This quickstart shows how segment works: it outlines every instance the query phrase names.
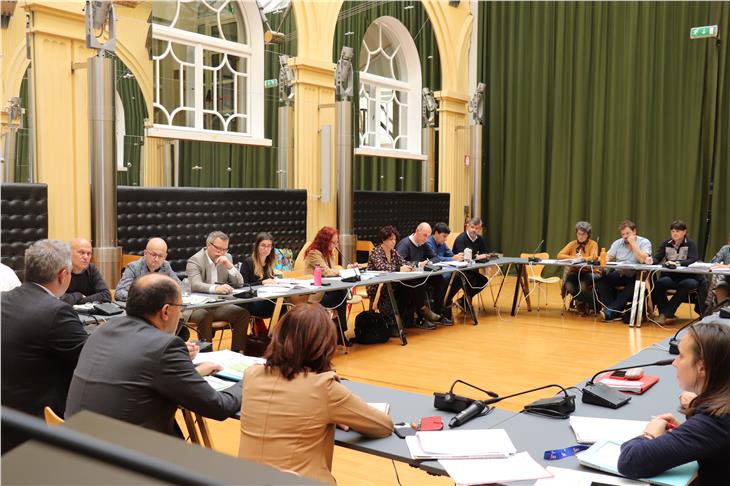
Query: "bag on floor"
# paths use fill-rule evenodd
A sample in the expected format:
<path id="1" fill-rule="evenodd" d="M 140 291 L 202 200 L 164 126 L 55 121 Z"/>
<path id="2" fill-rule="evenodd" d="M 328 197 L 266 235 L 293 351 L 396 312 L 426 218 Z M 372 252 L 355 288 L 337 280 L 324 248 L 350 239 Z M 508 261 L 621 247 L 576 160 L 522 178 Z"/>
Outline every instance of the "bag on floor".
<path id="1" fill-rule="evenodd" d="M 251 322 L 251 331 L 247 338 L 244 354 L 247 356 L 256 357 L 263 357 L 271 339 L 268 334 L 268 329 L 262 318 L 254 318 Z"/>
<path id="2" fill-rule="evenodd" d="M 375 344 L 387 342 L 390 336 L 387 322 L 382 314 L 372 311 L 364 311 L 357 315 L 355 322 L 355 341 L 359 344 Z"/>

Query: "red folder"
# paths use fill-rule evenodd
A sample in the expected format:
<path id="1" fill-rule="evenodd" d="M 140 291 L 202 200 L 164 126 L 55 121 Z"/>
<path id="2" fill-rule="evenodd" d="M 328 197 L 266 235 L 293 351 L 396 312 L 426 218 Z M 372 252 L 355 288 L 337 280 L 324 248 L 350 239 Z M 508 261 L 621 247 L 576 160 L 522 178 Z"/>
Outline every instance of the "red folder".
<path id="1" fill-rule="evenodd" d="M 629 379 L 622 377 L 611 376 L 611 373 L 606 373 L 595 381 L 598 382 L 603 383 L 622 392 L 634 394 L 642 394 L 658 382 L 659 378 L 656 376 L 644 375 L 639 379 Z"/>

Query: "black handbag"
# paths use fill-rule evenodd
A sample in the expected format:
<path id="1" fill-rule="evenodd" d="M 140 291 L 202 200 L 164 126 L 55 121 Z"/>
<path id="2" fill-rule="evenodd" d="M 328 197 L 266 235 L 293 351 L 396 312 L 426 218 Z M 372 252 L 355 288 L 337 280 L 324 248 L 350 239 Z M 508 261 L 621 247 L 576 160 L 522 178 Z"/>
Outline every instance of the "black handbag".
<path id="1" fill-rule="evenodd" d="M 364 311 L 357 315 L 355 322 L 355 341 L 359 344 L 375 344 L 387 342 L 390 337 L 390 333 L 386 319 L 382 314 L 372 311 Z"/>
<path id="2" fill-rule="evenodd" d="M 257 357 L 263 357 L 267 348 L 271 341 L 271 337 L 267 334 L 256 334 L 255 327 L 256 317 L 250 320 L 250 331 L 246 343 L 244 353 L 246 356 Z"/>

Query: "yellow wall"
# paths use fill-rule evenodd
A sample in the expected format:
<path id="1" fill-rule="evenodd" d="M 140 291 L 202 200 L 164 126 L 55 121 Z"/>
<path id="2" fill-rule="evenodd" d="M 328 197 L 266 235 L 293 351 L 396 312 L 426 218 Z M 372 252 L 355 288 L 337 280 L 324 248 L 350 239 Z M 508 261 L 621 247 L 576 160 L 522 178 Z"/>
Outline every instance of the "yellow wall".
<path id="1" fill-rule="evenodd" d="M 58 1 L 30 1 L 17 8 L 9 27 L 2 32 L 2 80 L 3 104 L 8 96 L 17 95 L 27 63 L 25 59 L 25 11 L 33 13 L 32 38 L 36 58 L 35 87 L 37 114 L 37 181 L 49 183 L 49 236 L 55 238 L 69 239 L 75 236 L 91 237 L 91 226 L 86 98 L 86 69 L 71 71 L 72 63 L 84 62 L 93 53 L 85 48 L 83 1 L 56 2 Z M 334 125 L 334 108 L 325 106 L 334 103 L 334 65 L 332 61 L 332 48 L 336 22 L 342 1 L 292 0 L 297 29 L 298 53 L 290 62 L 296 75 L 293 120 L 294 157 L 293 186 L 309 191 L 308 234 L 310 238 L 322 225 L 336 225 L 336 184 L 334 167 L 330 167 L 331 202 L 321 202 L 319 129 L 323 125 Z M 466 152 L 465 131 L 458 128 L 466 125 L 466 104 L 469 98 L 468 73 L 468 52 L 472 23 L 469 2 L 461 2 L 458 8 L 450 7 L 445 0 L 424 0 L 423 4 L 430 18 L 441 55 L 442 89 L 437 95 L 440 101 L 439 162 L 439 191 L 451 193 L 451 226 L 459 229 L 463 221 L 463 206 L 468 203 L 468 177 L 462 161 Z M 152 113 L 152 67 L 145 46 L 151 2 L 142 2 L 135 8 L 117 7 L 117 54 L 136 77 L 145 98 L 148 113 Z M 163 180 L 161 143 L 146 139 L 143 181 L 145 185 L 161 185 Z"/>

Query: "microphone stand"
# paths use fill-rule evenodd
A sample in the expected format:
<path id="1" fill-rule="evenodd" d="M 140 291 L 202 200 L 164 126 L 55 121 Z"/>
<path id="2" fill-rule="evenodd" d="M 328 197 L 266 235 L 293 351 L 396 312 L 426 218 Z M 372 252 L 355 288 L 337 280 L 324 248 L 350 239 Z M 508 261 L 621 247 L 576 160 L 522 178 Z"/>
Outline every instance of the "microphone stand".
<path id="1" fill-rule="evenodd" d="M 598 372 L 587 382 L 582 391 L 582 402 L 615 409 L 619 408 L 630 401 L 631 397 L 626 395 L 611 387 L 602 383 L 594 383 L 594 380 L 602 373 L 623 370 L 640 367 L 657 366 L 665 366 L 673 363 L 674 359 L 667 359 L 651 363 L 626 366 L 602 370 Z"/>
<path id="2" fill-rule="evenodd" d="M 696 323 L 705 317 L 715 312 L 729 303 L 730 299 L 726 299 L 723 301 L 718 303 L 710 308 L 707 312 L 693 320 L 689 322 L 677 330 L 675 334 L 669 341 L 669 353 L 673 355 L 679 355 L 679 341 L 678 337 L 679 333 L 687 328 L 692 325 Z"/>

